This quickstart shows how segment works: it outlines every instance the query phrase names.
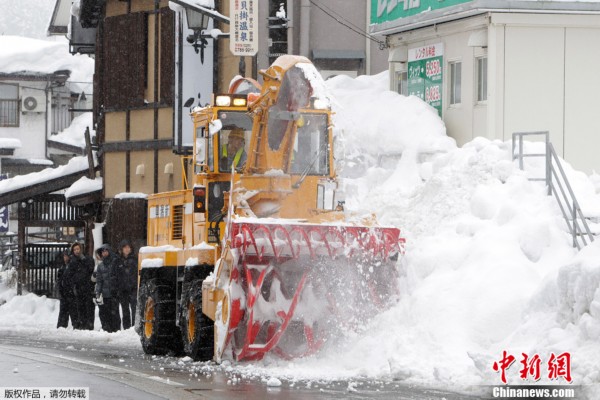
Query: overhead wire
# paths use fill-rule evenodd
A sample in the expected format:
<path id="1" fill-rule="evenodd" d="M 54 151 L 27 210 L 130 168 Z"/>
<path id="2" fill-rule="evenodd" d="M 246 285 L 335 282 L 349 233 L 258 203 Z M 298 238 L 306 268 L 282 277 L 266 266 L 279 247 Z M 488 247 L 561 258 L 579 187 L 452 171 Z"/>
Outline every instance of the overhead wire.
<path id="1" fill-rule="evenodd" d="M 376 42 L 379 46 L 381 50 L 387 47 L 386 43 L 376 38 L 346 19 L 338 13 L 328 7 L 318 3 L 314 0 L 309 0 L 309 2 L 330 17 L 340 24 L 346 27 L 356 33 L 370 40 Z"/>

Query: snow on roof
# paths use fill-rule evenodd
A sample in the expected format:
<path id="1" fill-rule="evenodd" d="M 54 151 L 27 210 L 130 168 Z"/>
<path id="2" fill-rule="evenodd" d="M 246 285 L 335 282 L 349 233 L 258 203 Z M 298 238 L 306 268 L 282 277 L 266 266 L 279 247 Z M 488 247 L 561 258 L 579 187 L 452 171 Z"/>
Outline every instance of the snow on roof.
<path id="1" fill-rule="evenodd" d="M 145 199 L 149 196 L 147 194 L 143 193 L 134 193 L 124 192 L 116 195 L 115 194 L 115 198 L 119 199 L 136 198 L 140 198 Z"/>
<path id="2" fill-rule="evenodd" d="M 51 166 L 55 164 L 50 160 L 46 159 L 28 158 L 30 159 L 26 159 L 29 164 L 36 165 L 46 165 Z"/>
<path id="3" fill-rule="evenodd" d="M 102 177 L 98 177 L 92 180 L 86 177 L 82 177 L 67 189 L 64 194 L 66 199 L 80 195 L 97 191 L 102 190 L 103 185 L 103 181 Z"/>
<path id="4" fill-rule="evenodd" d="M 21 142 L 19 139 L 9 138 L 0 138 L 0 148 L 3 149 L 12 149 L 21 148 L 22 146 Z"/>
<path id="5" fill-rule="evenodd" d="M 93 117 L 92 113 L 85 113 L 73 119 L 69 127 L 68 127 L 56 135 L 50 136 L 52 141 L 58 142 L 83 148 L 85 148 L 85 138 L 84 134 L 87 127 L 90 127 L 90 136 L 91 138 L 95 136 L 96 132 L 93 128 Z"/>
<path id="6" fill-rule="evenodd" d="M 70 55 L 67 44 L 14 36 L 0 36 L 0 73 L 15 73 L 24 72 L 46 74 L 51 74 L 57 71 L 64 70 L 71 70 L 70 81 L 85 82 L 93 82 L 94 60 L 86 56 L 80 55 Z"/>
<path id="7" fill-rule="evenodd" d="M 87 157 L 74 157 L 65 165 L 55 168 L 47 168 L 41 171 L 24 175 L 17 176 L 9 179 L 0 181 L 0 194 L 2 194 L 19 189 L 28 187 L 33 185 L 79 172 L 88 168 L 88 164 Z"/>

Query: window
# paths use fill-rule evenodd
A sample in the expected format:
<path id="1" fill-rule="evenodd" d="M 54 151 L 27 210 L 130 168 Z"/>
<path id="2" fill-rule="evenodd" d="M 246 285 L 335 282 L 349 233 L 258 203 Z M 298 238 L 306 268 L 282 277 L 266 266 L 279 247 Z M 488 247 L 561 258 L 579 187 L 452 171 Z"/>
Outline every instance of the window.
<path id="1" fill-rule="evenodd" d="M 477 59 L 477 102 L 483 102 L 487 100 L 487 57 L 481 57 Z"/>
<path id="2" fill-rule="evenodd" d="M 329 131 L 327 122 L 327 118 L 325 114 L 302 114 L 304 124 L 298 128 L 294 144 L 291 166 L 291 173 L 305 175 L 329 175 Z"/>
<path id="3" fill-rule="evenodd" d="M 450 104 L 452 105 L 461 103 L 461 62 L 449 62 L 450 72 Z"/>
<path id="4" fill-rule="evenodd" d="M 235 164 L 236 170 L 240 171 L 244 167 L 247 157 L 250 141 L 250 134 L 252 130 L 252 121 L 248 115 L 244 112 L 236 111 L 218 111 L 218 117 L 222 124 L 222 127 L 218 135 L 218 144 L 213 139 L 209 145 L 209 151 L 213 151 L 211 146 L 218 145 L 219 171 L 222 172 L 231 172 L 231 165 Z M 212 164 L 212 160 L 209 160 L 209 164 Z M 235 131 L 235 135 L 230 135 Z"/>
<path id="5" fill-rule="evenodd" d="M 407 74 L 407 71 L 398 71 L 397 73 L 396 71 L 397 88 L 397 92 L 402 95 L 407 96 L 408 96 Z"/>
<path id="6" fill-rule="evenodd" d="M 20 108 L 18 95 L 19 89 L 18 85 L 10 84 L 4 84 L 0 83 L 0 127 L 19 127 L 19 118 Z"/>

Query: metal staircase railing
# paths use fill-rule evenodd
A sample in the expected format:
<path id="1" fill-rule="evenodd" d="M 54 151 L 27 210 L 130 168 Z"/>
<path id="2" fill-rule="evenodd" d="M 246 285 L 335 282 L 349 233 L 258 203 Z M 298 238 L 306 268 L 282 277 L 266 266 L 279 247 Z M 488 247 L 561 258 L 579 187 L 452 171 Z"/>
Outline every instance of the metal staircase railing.
<path id="1" fill-rule="evenodd" d="M 554 194 L 570 232 L 573 240 L 573 247 L 581 248 L 594 241 L 594 236 L 590 230 L 585 217 L 581 209 L 559 159 L 553 146 L 549 139 L 549 132 L 521 132 L 513 133 L 512 140 L 512 154 L 513 160 L 517 159 L 521 170 L 524 170 L 524 158 L 529 157 L 545 157 L 545 178 L 529 178 L 533 180 L 545 181 L 548 191 L 548 195 Z M 524 153 L 523 144 L 523 140 L 524 136 L 537 136 L 544 136 L 545 146 L 545 153 Z"/>

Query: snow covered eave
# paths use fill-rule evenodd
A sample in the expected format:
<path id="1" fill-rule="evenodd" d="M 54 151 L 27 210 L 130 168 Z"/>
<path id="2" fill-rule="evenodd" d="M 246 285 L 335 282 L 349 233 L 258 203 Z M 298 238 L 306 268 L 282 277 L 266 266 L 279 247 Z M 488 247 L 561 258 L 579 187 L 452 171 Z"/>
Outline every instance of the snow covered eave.
<path id="1" fill-rule="evenodd" d="M 371 24 L 368 31 L 372 34 L 386 36 L 420 28 L 491 12 L 499 12 L 549 14 L 600 14 L 600 2 L 562 1 L 513 0 L 473 0 L 468 2 L 435 10 L 426 11 L 410 16 L 377 24 Z"/>
<path id="2" fill-rule="evenodd" d="M 84 206 L 89 204 L 101 202 L 103 199 L 103 189 L 93 191 L 76 195 L 68 198 L 68 203 L 73 206 Z"/>
<path id="3" fill-rule="evenodd" d="M 0 148 L 0 156 L 13 156 L 14 154 L 15 149 L 13 148 Z"/>
<path id="4" fill-rule="evenodd" d="M 56 35 L 66 35 L 68 32 L 68 25 L 70 21 L 70 16 L 71 0 L 56 0 L 56 1 L 52 16 L 49 22 L 49 25 L 47 31 L 47 36 Z"/>
<path id="5" fill-rule="evenodd" d="M 97 177 L 94 179 L 84 176 L 70 186 L 65 192 L 65 197 L 70 204 L 74 206 L 82 206 L 93 203 L 101 202 L 103 198 L 102 196 L 103 192 L 103 181 L 102 177 Z"/>
<path id="6" fill-rule="evenodd" d="M 23 201 L 42 194 L 50 193 L 67 188 L 81 178 L 90 174 L 86 157 L 75 157 L 66 165 L 55 168 L 48 168 L 39 172 L 32 173 L 25 175 L 16 176 L 12 178 L 0 181 L 0 207 Z"/>
<path id="7" fill-rule="evenodd" d="M 48 139 L 47 142 L 49 150 L 50 149 L 58 150 L 70 154 L 85 155 L 85 148 L 74 145 Z"/>
<path id="8" fill-rule="evenodd" d="M 68 79 L 70 77 L 71 71 L 65 70 L 60 70 L 53 73 L 46 73 L 29 71 L 7 72 L 0 72 L 0 81 L 5 80 L 32 81 L 49 81 L 64 84 Z"/>
<path id="9" fill-rule="evenodd" d="M 189 8 L 202 14 L 210 15 L 209 16 L 217 21 L 227 24 L 230 24 L 230 19 L 217 11 L 200 5 L 197 0 L 171 0 L 171 2 L 181 6 L 185 8 Z"/>

